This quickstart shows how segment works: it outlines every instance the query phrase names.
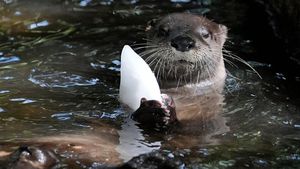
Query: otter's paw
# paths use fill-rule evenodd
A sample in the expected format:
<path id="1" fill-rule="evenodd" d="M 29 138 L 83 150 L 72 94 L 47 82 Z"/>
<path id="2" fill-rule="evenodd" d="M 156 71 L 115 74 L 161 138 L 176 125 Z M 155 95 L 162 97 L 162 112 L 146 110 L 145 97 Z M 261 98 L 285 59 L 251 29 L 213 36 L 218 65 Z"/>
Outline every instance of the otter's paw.
<path id="1" fill-rule="evenodd" d="M 177 122 L 176 112 L 175 109 L 175 105 L 173 99 L 167 95 L 163 94 L 162 97 L 163 103 L 160 102 L 155 100 L 148 100 L 144 98 L 141 99 L 140 107 L 134 112 L 132 116 L 134 120 L 138 121 L 141 125 L 146 126 L 162 127 L 166 127 L 172 125 Z"/>

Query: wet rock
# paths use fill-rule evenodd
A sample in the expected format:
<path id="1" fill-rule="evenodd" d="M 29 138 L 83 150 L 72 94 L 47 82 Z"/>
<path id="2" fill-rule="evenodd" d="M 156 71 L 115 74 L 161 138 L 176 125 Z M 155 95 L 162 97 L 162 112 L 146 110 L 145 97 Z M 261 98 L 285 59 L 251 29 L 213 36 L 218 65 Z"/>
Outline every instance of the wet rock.
<path id="1" fill-rule="evenodd" d="M 5 165 L 7 169 L 48 169 L 59 168 L 63 166 L 60 160 L 58 159 L 59 155 L 54 153 L 53 151 L 41 146 L 22 146 L 8 156 L 8 159 Z M 179 169 L 184 168 L 184 164 L 178 159 L 174 156 L 169 156 L 171 155 L 163 152 L 159 151 L 141 155 L 133 158 L 125 164 L 118 166 L 109 166 L 102 163 L 93 163 L 91 166 L 92 169 Z"/>
<path id="2" fill-rule="evenodd" d="M 21 146 L 21 147 L 11 154 L 8 161 L 7 168 L 10 169 L 46 169 L 54 167 L 58 162 L 59 161 L 54 152 L 50 150 L 44 149 L 38 147 L 32 146 Z"/>
<path id="3" fill-rule="evenodd" d="M 132 158 L 130 161 L 123 165 L 118 168 L 119 169 L 174 169 L 183 168 L 181 167 L 185 165 L 184 164 L 178 160 L 167 156 L 160 152 L 154 152 L 152 153 L 141 155 L 137 157 Z"/>

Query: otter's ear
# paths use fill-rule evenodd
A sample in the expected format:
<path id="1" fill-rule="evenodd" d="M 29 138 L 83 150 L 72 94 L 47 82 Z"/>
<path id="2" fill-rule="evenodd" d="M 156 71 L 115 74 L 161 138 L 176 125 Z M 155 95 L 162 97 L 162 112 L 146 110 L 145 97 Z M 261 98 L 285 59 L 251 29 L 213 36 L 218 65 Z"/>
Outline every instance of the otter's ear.
<path id="1" fill-rule="evenodd" d="M 227 38 L 227 34 L 228 30 L 226 26 L 221 24 L 219 24 L 220 35 L 221 39 L 220 37 L 221 45 L 223 46 Z"/>
<path id="2" fill-rule="evenodd" d="M 145 31 L 148 31 L 152 29 L 156 24 L 158 20 L 159 19 L 153 19 L 149 21 L 148 20 L 147 25 Z"/>

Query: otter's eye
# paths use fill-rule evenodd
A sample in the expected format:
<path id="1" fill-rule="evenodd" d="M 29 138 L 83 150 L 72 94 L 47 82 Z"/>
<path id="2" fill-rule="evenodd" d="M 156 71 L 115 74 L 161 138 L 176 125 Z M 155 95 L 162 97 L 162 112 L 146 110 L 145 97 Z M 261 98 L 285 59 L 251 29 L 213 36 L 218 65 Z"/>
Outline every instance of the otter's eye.
<path id="1" fill-rule="evenodd" d="M 209 32 L 206 32 L 202 34 L 202 37 L 206 39 L 210 37 L 210 36 Z"/>
<path id="2" fill-rule="evenodd" d="M 207 39 L 211 36 L 210 35 L 209 31 L 205 28 L 202 27 L 197 30 L 200 35 L 205 39 Z"/>
<path id="3" fill-rule="evenodd" d="M 159 27 L 158 34 L 160 36 L 169 36 L 169 29 L 166 27 L 161 27 L 163 26 Z"/>

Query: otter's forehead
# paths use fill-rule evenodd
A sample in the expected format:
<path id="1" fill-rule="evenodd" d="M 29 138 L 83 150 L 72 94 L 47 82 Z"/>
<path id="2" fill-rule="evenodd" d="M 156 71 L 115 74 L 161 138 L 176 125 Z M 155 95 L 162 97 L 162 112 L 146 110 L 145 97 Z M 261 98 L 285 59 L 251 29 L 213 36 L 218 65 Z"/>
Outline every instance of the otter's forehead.
<path id="1" fill-rule="evenodd" d="M 203 31 L 203 29 L 205 29 L 212 33 L 215 33 L 219 31 L 219 25 L 209 20 L 202 16 L 200 16 L 184 13 L 185 14 L 179 13 L 174 13 L 176 14 L 171 14 L 164 17 L 160 20 L 158 27 L 167 27 L 170 29 L 191 29 L 186 31 L 192 31 L 196 32 Z"/>

